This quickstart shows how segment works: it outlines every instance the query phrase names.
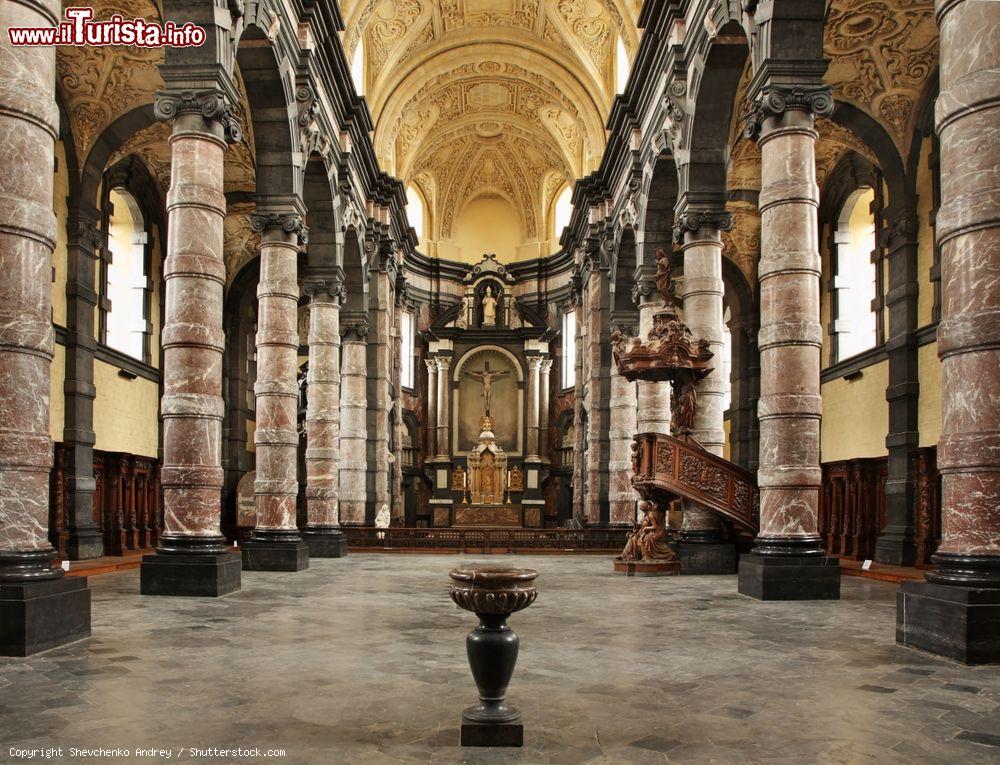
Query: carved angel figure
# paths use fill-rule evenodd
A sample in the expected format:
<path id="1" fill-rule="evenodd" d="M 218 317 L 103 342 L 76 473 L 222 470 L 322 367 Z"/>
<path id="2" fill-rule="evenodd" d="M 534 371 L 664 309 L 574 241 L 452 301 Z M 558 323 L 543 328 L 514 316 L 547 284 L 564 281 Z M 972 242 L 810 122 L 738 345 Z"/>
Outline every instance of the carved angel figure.
<path id="1" fill-rule="evenodd" d="M 656 268 L 655 282 L 658 290 L 663 300 L 663 306 L 670 306 L 674 304 L 674 299 L 671 293 L 671 268 L 672 266 L 669 253 L 658 247 L 655 253 L 657 263 Z"/>
<path id="2" fill-rule="evenodd" d="M 639 510 L 643 512 L 644 516 L 631 533 L 622 552 L 616 559 L 620 561 L 670 561 L 676 559 L 676 555 L 668 543 L 666 523 L 664 513 L 654 502 L 643 500 L 639 502 Z"/>

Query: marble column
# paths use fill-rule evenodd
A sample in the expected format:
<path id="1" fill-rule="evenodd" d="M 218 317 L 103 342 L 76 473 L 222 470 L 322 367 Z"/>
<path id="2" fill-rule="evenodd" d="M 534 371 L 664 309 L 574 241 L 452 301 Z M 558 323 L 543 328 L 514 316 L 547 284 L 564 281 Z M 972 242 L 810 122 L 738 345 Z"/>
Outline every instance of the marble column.
<path id="1" fill-rule="evenodd" d="M 732 215 L 725 211 L 687 211 L 679 215 L 675 236 L 682 249 L 684 262 L 683 316 L 694 338 L 707 340 L 714 357 L 712 371 L 697 385 L 697 404 L 692 435 L 706 451 L 721 457 L 724 449 L 724 399 L 727 382 L 723 364 L 723 308 L 722 247 L 721 232 L 732 230 Z M 735 548 L 731 542 L 725 542 L 725 527 L 717 515 L 697 503 L 686 500 L 681 502 L 682 514 L 679 554 L 682 574 L 731 574 L 736 572 Z"/>
<path id="2" fill-rule="evenodd" d="M 610 419 L 609 497 L 611 525 L 630 526 L 635 524 L 637 495 L 631 483 L 632 475 L 632 441 L 636 432 L 637 410 L 636 383 L 627 381 L 613 365 L 611 371 Z"/>
<path id="3" fill-rule="evenodd" d="M 759 202 L 762 220 L 759 273 L 761 312 L 759 346 L 761 359 L 760 432 L 760 528 L 754 551 L 740 560 L 739 592 L 761 599 L 839 599 L 840 580 L 838 559 L 825 557 L 817 525 L 821 472 L 819 463 L 821 326 L 819 313 L 818 188 L 816 181 L 814 116 L 829 114 L 833 104 L 828 89 L 765 86 L 748 120 L 748 133 L 760 132 L 762 180 Z"/>
<path id="4" fill-rule="evenodd" d="M 164 264 L 165 314 L 161 340 L 163 351 L 163 393 L 161 409 L 163 436 L 163 466 L 161 472 L 164 508 L 164 529 L 156 555 L 144 556 L 141 568 L 142 594 L 219 596 L 240 588 L 240 558 L 228 551 L 220 527 L 222 472 L 221 460 L 221 427 L 225 409 L 222 397 L 223 317 L 223 293 L 226 273 L 223 258 L 223 222 L 226 206 L 223 190 L 223 161 L 227 141 L 237 140 L 240 134 L 219 91 L 162 93 L 153 108 L 158 117 L 174 121 L 171 139 L 171 186 L 167 196 L 167 256 Z"/>
<path id="5" fill-rule="evenodd" d="M 451 455 L 450 438 L 450 379 L 449 372 L 451 360 L 451 355 L 440 355 L 436 357 L 438 369 L 438 424 L 437 428 L 438 436 L 438 461 L 445 462 L 450 462 Z"/>
<path id="6" fill-rule="evenodd" d="M 942 541 L 933 559 L 939 570 L 926 575 L 927 582 L 905 582 L 898 597 L 896 641 L 969 663 L 1000 662 L 1000 396 L 1000 197 L 1000 145 L 997 140 L 1000 121 L 1000 81 L 995 74 L 1000 53 L 1000 3 L 938 0 L 936 9 L 940 32 L 940 93 L 936 106 L 936 127 L 940 142 L 941 203 L 935 225 L 941 253 L 941 317 L 937 337 L 941 366 L 942 427 L 936 462 L 941 475 Z"/>
<path id="7" fill-rule="evenodd" d="M 671 413 L 670 408 L 670 395 L 671 389 L 669 383 L 637 381 L 636 433 L 657 433 L 670 434 Z M 639 308 L 639 338 L 645 341 L 652 326 L 652 317 L 662 306 L 659 294 L 654 291 L 651 284 L 643 285 L 637 290 L 640 301 Z"/>
<path id="8" fill-rule="evenodd" d="M 367 428 L 366 424 L 367 394 L 366 388 L 367 380 L 366 340 L 369 329 L 366 319 L 351 317 L 350 321 L 345 321 L 341 331 L 343 340 L 342 349 L 340 457 L 340 524 L 351 526 L 363 526 L 365 521 L 367 458 Z"/>
<path id="9" fill-rule="evenodd" d="M 540 392 L 539 381 L 542 359 L 538 356 L 527 356 L 528 371 L 526 388 L 527 406 L 527 444 L 525 461 L 537 463 L 540 459 L 539 448 L 539 400 Z"/>
<path id="10" fill-rule="evenodd" d="M 390 472 L 391 474 L 389 420 L 393 403 L 391 394 L 392 348 L 394 320 L 392 287 L 396 271 L 395 259 L 391 251 L 379 253 L 379 266 L 370 272 L 369 318 L 372 330 L 369 334 L 367 350 L 368 366 L 366 382 L 367 388 L 367 414 L 369 455 L 367 484 L 371 487 L 366 503 L 366 524 L 373 524 L 378 514 L 384 509 L 391 511 Z"/>
<path id="11" fill-rule="evenodd" d="M 341 343 L 339 315 L 344 292 L 343 278 L 338 274 L 326 279 L 317 279 L 305 282 L 304 291 L 310 300 L 308 341 L 309 355 L 307 379 L 306 446 L 305 450 L 307 525 L 301 532 L 311 558 L 344 557 L 347 553 L 346 539 L 339 526 L 340 440 L 341 371 L 340 364 Z"/>
<path id="12" fill-rule="evenodd" d="M 429 462 L 437 454 L 437 391 L 438 387 L 437 376 L 437 363 L 435 358 L 426 358 L 425 363 L 427 370 L 427 383 L 425 391 L 427 411 L 426 420 L 426 444 L 425 461 Z"/>
<path id="13" fill-rule="evenodd" d="M 587 523 L 593 525 L 606 525 L 610 519 L 609 488 L 610 432 L 611 427 L 609 406 L 611 381 L 610 368 L 612 364 L 610 342 L 610 295 L 608 274 L 594 267 L 587 280 L 585 321 L 586 325 L 585 360 L 589 409 L 585 479 L 587 483 L 585 512 Z"/>
<path id="14" fill-rule="evenodd" d="M 51 316 L 51 266 L 57 226 L 53 210 L 53 159 L 59 119 L 55 98 L 55 50 L 51 48 L 12 48 L 5 36 L 0 45 L 0 162 L 5 170 L 0 175 L 0 420 L 0 626 L 0 655 L 26 655 L 90 635 L 90 594 L 85 581 L 64 580 L 61 568 L 52 567 L 56 552 L 48 540 L 49 472 L 52 465 L 52 443 L 49 433 L 50 379 L 54 340 Z M 60 7 L 56 2 L 28 2 L 0 6 L 0 23 L 5 29 L 11 26 L 54 27 Z"/>
<path id="15" fill-rule="evenodd" d="M 259 281 L 258 285 L 257 374 L 255 386 L 256 416 L 255 442 L 256 466 L 254 493 L 256 524 L 252 537 L 243 547 L 243 568 L 249 570 L 298 571 L 308 568 L 308 549 L 297 528 L 296 505 L 298 492 L 297 461 L 298 348 L 297 317 L 298 294 L 297 265 L 299 245 L 305 242 L 305 230 L 300 213 L 259 213 L 251 217 L 251 229 L 261 233 Z"/>
<path id="16" fill-rule="evenodd" d="M 577 333 L 575 337 L 567 341 L 575 343 L 576 352 L 574 396 L 574 466 L 572 480 L 573 506 L 573 518 L 582 523 L 586 521 L 586 447 L 587 419 L 584 392 L 584 343 L 585 331 L 582 316 L 581 304 L 578 299 L 575 309 Z"/>
<path id="17" fill-rule="evenodd" d="M 551 455 L 550 432 L 551 428 L 550 415 L 551 370 L 553 363 L 553 358 L 544 358 L 540 370 L 540 394 L 539 405 L 540 427 L 540 438 L 539 449 L 543 463 L 551 463 Z"/>

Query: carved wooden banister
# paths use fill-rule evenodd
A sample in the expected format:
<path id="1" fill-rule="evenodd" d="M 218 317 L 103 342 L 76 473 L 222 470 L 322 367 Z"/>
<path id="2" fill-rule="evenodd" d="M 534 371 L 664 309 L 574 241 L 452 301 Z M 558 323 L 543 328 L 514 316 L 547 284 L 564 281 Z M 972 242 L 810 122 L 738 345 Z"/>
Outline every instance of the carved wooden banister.
<path id="1" fill-rule="evenodd" d="M 681 498 L 692 500 L 722 515 L 742 531 L 756 535 L 759 525 L 758 490 L 752 473 L 723 458 L 709 453 L 693 440 L 683 439 L 660 433 L 643 433 L 635 436 L 633 443 L 633 485 L 643 498 L 662 503 Z"/>

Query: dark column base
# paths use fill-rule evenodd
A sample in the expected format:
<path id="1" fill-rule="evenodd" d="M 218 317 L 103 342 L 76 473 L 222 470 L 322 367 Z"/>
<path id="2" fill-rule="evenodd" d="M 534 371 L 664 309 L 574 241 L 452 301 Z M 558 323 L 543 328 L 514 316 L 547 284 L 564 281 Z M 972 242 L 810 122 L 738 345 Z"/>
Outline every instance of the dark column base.
<path id="1" fill-rule="evenodd" d="M 741 556 L 739 564 L 738 593 L 760 600 L 836 600 L 840 598 L 840 571 L 838 558 L 819 555 L 763 555 L 753 552 Z"/>
<path id="2" fill-rule="evenodd" d="M 338 558 L 348 556 L 346 536 L 339 529 L 319 528 L 307 528 L 302 530 L 302 538 L 308 549 L 309 558 Z"/>
<path id="3" fill-rule="evenodd" d="M 144 556 L 140 568 L 140 592 L 144 595 L 155 595 L 201 597 L 218 597 L 239 590 L 241 586 L 241 561 L 238 553 L 230 552 L 187 554 L 157 552 L 151 555 Z"/>
<path id="4" fill-rule="evenodd" d="M 88 637 L 91 633 L 91 596 L 85 577 L 62 577 L 40 581 L 10 582 L 0 584 L 0 656 L 27 656 Z"/>
<path id="5" fill-rule="evenodd" d="M 947 657 L 968 664 L 1000 663 L 1000 590 L 936 584 L 929 582 L 903 581 L 897 594 L 896 643 Z"/>
<path id="6" fill-rule="evenodd" d="M 461 727 L 461 746 L 482 747 L 523 747 L 523 724 L 519 721 L 507 723 L 479 723 L 463 720 Z"/>
<path id="7" fill-rule="evenodd" d="M 675 546 L 680 562 L 680 575 L 732 575 L 737 573 L 737 559 L 735 545 L 730 542 L 697 542 L 680 540 Z"/>
<path id="8" fill-rule="evenodd" d="M 297 572 L 309 568 L 309 548 L 297 533 L 272 535 L 254 531 L 254 536 L 242 546 L 242 566 L 244 570 Z"/>
<path id="9" fill-rule="evenodd" d="M 85 560 L 98 558 L 103 556 L 104 552 L 103 536 L 95 526 L 77 531 L 70 529 L 67 546 L 67 555 L 70 560 Z"/>
<path id="10" fill-rule="evenodd" d="M 874 560 L 879 563 L 900 566 L 913 566 L 916 561 L 916 542 L 911 530 L 888 527 L 877 539 L 874 555 Z"/>

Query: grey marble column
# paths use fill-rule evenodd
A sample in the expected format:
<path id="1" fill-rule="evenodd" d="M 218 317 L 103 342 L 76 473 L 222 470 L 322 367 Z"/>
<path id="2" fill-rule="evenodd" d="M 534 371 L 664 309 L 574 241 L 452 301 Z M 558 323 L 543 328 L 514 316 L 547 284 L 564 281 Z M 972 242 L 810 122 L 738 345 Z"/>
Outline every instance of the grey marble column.
<path id="1" fill-rule="evenodd" d="M 636 519 L 636 503 L 638 498 L 631 484 L 632 474 L 632 441 L 636 432 L 637 408 L 636 383 L 630 382 L 620 375 L 617 369 L 614 365 L 611 369 L 610 419 L 611 423 L 610 438 L 609 481 L 610 523 L 614 525 L 633 525 Z"/>
<path id="2" fill-rule="evenodd" d="M 761 294 L 761 317 L 759 337 L 761 364 L 759 489 L 760 493 L 760 528 L 753 554 L 744 556 L 740 564 L 740 592 L 763 599 L 839 598 L 839 567 L 836 558 L 826 558 L 818 531 L 818 503 L 821 478 L 819 447 L 821 404 L 819 372 L 822 332 L 819 313 L 818 188 L 816 181 L 814 115 L 828 115 L 833 105 L 829 90 L 767 86 L 760 96 L 748 121 L 748 133 L 760 132 L 762 183 L 759 199 L 761 214 L 761 258 L 758 270 Z"/>
<path id="3" fill-rule="evenodd" d="M 438 369 L 438 461 L 450 461 L 451 452 L 450 439 L 450 380 L 449 372 L 451 360 L 451 355 L 441 355 L 436 357 Z"/>
<path id="4" fill-rule="evenodd" d="M 163 436 L 163 465 L 161 473 L 164 508 L 164 530 L 156 555 L 143 558 L 141 577 L 142 594 L 218 596 L 240 588 L 239 558 L 229 554 L 220 530 L 221 490 L 223 483 L 221 428 L 225 409 L 222 397 L 223 317 L 223 293 L 226 273 L 223 258 L 223 222 L 225 211 L 223 160 L 227 142 L 240 136 L 220 91 L 184 92 L 161 94 L 154 108 L 158 117 L 173 120 L 171 144 L 171 185 L 167 198 L 168 229 L 167 256 L 164 264 L 165 314 L 161 340 L 163 351 L 163 395 L 161 405 Z"/>
<path id="5" fill-rule="evenodd" d="M 437 455 L 437 399 L 438 395 L 437 362 L 435 358 L 426 358 L 425 363 L 427 370 L 427 381 L 425 392 L 427 409 L 426 424 L 426 442 L 425 463 L 430 461 Z"/>
<path id="6" fill-rule="evenodd" d="M 526 389 L 527 405 L 527 444 L 525 461 L 536 462 L 540 461 L 539 446 L 539 400 L 540 392 L 539 381 L 542 359 L 538 356 L 530 356 L 526 358 L 528 370 Z"/>
<path id="7" fill-rule="evenodd" d="M 305 283 L 304 292 L 310 298 L 308 343 L 309 357 L 307 378 L 306 449 L 305 453 L 307 524 L 302 533 L 311 557 L 341 557 L 346 554 L 346 540 L 339 526 L 341 368 L 340 305 L 345 294 L 342 277 L 338 274 L 326 279 L 315 279 Z"/>
<path id="8" fill-rule="evenodd" d="M 389 418 L 392 406 L 391 388 L 393 327 L 394 327 L 392 286 L 396 267 L 394 256 L 389 252 L 379 254 L 379 267 L 370 272 L 369 318 L 372 329 L 368 336 L 367 404 L 368 432 L 370 450 L 368 484 L 372 489 L 366 503 L 366 522 L 372 524 L 382 508 L 388 508 L 391 516 L 389 429 Z"/>
<path id="9" fill-rule="evenodd" d="M 641 433 L 649 432 L 670 434 L 670 396 L 671 388 L 669 383 L 637 381 L 636 432 Z M 640 291 L 639 320 L 639 338 L 645 341 L 652 326 L 652 316 L 662 306 L 658 293 L 645 294 Z"/>
<path id="10" fill-rule="evenodd" d="M 344 525 L 360 526 L 365 524 L 367 457 L 367 431 L 366 420 L 367 398 L 366 386 L 367 378 L 366 339 L 369 329 L 367 322 L 359 317 L 351 317 L 349 321 L 344 321 L 342 328 L 341 421 L 340 444 L 341 448 L 340 473 L 340 522 Z"/>
<path id="11" fill-rule="evenodd" d="M 724 285 L 722 277 L 722 248 L 721 231 L 732 229 L 732 215 L 727 212 L 691 211 L 680 214 L 675 235 L 681 245 L 684 258 L 683 317 L 695 339 L 707 339 L 714 357 L 712 371 L 697 385 L 697 404 L 692 435 L 709 453 L 722 457 L 724 446 L 724 414 L 723 403 L 727 384 L 721 356 L 723 349 L 723 307 Z M 681 532 L 683 542 L 719 542 L 724 534 L 724 527 L 717 515 L 694 502 L 684 501 Z M 727 559 L 727 573 L 735 571 L 735 558 L 730 555 Z"/>
<path id="12" fill-rule="evenodd" d="M 897 641 L 969 663 L 1000 662 L 1000 483 L 1000 210 L 1000 144 L 997 139 L 1000 122 L 1000 81 L 996 74 L 1000 55 L 1000 3 L 963 0 L 938 0 L 936 7 L 941 43 L 940 93 L 936 107 L 936 127 L 940 141 L 941 204 L 935 224 L 941 255 L 941 317 L 937 337 L 942 369 L 942 427 L 936 462 L 941 475 L 942 542 L 933 558 L 939 569 L 926 575 L 927 582 L 906 582 L 901 586 L 897 613 Z"/>
<path id="13" fill-rule="evenodd" d="M 544 358 L 540 368 L 540 395 L 539 406 L 540 428 L 540 438 L 539 449 L 543 462 L 551 463 L 551 455 L 550 432 L 551 428 L 550 411 L 551 369 L 554 361 L 550 358 Z"/>
<path id="14" fill-rule="evenodd" d="M 299 341 L 297 330 L 297 306 L 298 302 L 297 261 L 300 244 L 305 242 L 305 230 L 300 213 L 269 213 L 252 216 L 250 228 L 261 233 L 259 285 L 257 290 L 258 306 L 255 446 L 256 450 L 256 469 L 254 495 L 257 522 L 251 539 L 243 547 L 243 569 L 297 571 L 308 568 L 308 550 L 297 528 L 296 505 L 299 486 L 297 476 L 297 405 L 298 401 L 297 356 Z"/>

